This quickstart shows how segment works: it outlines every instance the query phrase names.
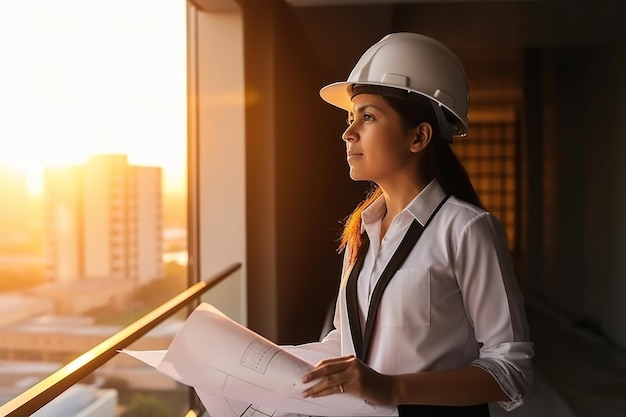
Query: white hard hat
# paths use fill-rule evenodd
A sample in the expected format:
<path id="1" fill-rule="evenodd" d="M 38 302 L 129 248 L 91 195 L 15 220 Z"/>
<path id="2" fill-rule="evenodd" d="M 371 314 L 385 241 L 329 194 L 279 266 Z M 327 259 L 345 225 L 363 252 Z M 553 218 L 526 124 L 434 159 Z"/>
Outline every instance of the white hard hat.
<path id="1" fill-rule="evenodd" d="M 394 33 L 386 36 L 368 49 L 361 57 L 348 77 L 347 81 L 338 82 L 327 85 L 320 90 L 321 97 L 329 103 L 345 110 L 351 110 L 352 85 L 375 85 L 395 88 L 409 92 L 417 93 L 431 100 L 440 125 L 454 125 L 448 130 L 450 136 L 466 136 L 468 129 L 467 113 L 469 104 L 469 93 L 467 79 L 464 67 L 458 58 L 447 46 L 436 40 L 426 36 L 414 33 Z M 454 122 L 447 122 L 440 108 L 443 108 L 453 116 Z M 442 132 L 444 137 L 448 135 Z"/>

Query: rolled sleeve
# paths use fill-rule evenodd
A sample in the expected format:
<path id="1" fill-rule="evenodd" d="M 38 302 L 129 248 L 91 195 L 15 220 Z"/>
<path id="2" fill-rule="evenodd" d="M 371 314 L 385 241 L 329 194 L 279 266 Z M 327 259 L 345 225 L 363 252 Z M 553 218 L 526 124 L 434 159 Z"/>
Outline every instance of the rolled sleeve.
<path id="1" fill-rule="evenodd" d="M 524 398 L 531 390 L 532 386 L 533 372 L 530 357 L 527 356 L 530 351 L 532 356 L 532 342 L 525 343 L 515 343 L 515 348 L 521 352 L 521 357 L 515 361 L 511 361 L 511 355 L 495 355 L 487 357 L 482 351 L 480 358 L 472 362 L 472 366 L 477 366 L 489 373 L 496 381 L 505 394 L 509 397 L 510 401 L 499 401 L 498 404 L 508 412 L 524 404 Z M 505 345 L 514 345 L 512 344 L 502 344 Z"/>
<path id="2" fill-rule="evenodd" d="M 523 399 L 531 391 L 533 374 L 532 368 L 533 344 L 529 339 L 528 327 L 525 315 L 523 297 L 513 271 L 512 263 L 504 231 L 498 221 L 490 213 L 481 213 L 472 219 L 465 227 L 459 241 L 456 254 L 455 271 L 462 293 L 467 315 L 474 329 L 475 338 L 481 345 L 479 356 L 472 364 L 483 369 L 493 377 L 510 400 L 498 403 L 506 410 L 511 410 L 523 404 Z"/>

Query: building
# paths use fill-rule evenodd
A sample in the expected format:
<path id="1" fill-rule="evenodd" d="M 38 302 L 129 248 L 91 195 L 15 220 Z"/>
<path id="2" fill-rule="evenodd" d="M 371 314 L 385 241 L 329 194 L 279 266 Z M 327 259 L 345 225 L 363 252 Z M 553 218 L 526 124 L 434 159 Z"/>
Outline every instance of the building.
<path id="1" fill-rule="evenodd" d="M 112 389 L 103 389 L 93 386 L 82 384 L 78 384 L 71 387 L 32 415 L 34 417 L 63 417 L 67 416 L 82 417 L 116 417 L 118 405 L 118 394 L 116 390 Z M 27 378 L 12 387 L 4 387 L 0 386 L 0 405 L 8 401 L 13 397 L 19 394 L 25 387 L 22 385 L 30 385 L 31 382 L 35 382 L 31 378 Z"/>
<path id="2" fill-rule="evenodd" d="M 29 209 L 30 203 L 28 193 L 27 181 L 24 172 L 14 169 L 8 167 L 0 166 L 0 192 L 3 196 L 0 200 L 0 241 L 19 241 L 24 240 L 27 229 L 29 217 Z"/>
<path id="3" fill-rule="evenodd" d="M 70 282 L 82 279 L 101 279 L 106 278 L 127 279 L 135 283 L 144 283 L 163 275 L 162 248 L 162 173 L 160 167 L 143 167 L 129 165 L 125 155 L 95 155 L 82 165 L 46 168 L 44 181 L 46 276 L 51 282 Z"/>
<path id="4" fill-rule="evenodd" d="M 0 388 L 0 406 L 27 388 L 29 382 L 37 382 L 54 372 L 62 365 L 72 360 L 122 329 L 121 325 L 97 324 L 93 318 L 58 312 L 60 304 L 65 309 L 86 309 L 100 298 L 109 301 L 116 289 L 123 298 L 122 285 L 118 282 L 108 283 L 109 290 L 104 289 L 104 283 L 92 279 L 74 283 L 59 283 L 34 289 L 33 296 L 14 294 L 0 294 Z M 126 389 L 166 391 L 177 390 L 177 383 L 128 355 L 116 355 L 95 373 L 96 379 L 107 381 L 122 381 Z M 93 389 L 88 392 L 79 391 L 90 399 L 87 404 L 76 400 L 78 394 L 68 394 L 73 388 L 46 407 L 46 412 L 42 417 L 66 415 L 79 416 L 79 408 L 85 416 L 102 417 L 110 414 L 99 414 L 103 410 L 109 410 L 112 404 L 117 404 L 117 394 L 115 390 L 105 390 Z M 154 328 L 128 348 L 138 350 L 166 349 L 182 325 L 182 320 L 172 319 Z M 97 282 L 98 288 L 87 286 Z"/>
<path id="5" fill-rule="evenodd" d="M 82 166 L 64 166 L 62 167 L 46 168 L 44 176 L 44 229 L 45 241 L 44 245 L 46 257 L 45 274 L 48 281 L 63 282 L 71 282 L 81 275 L 83 269 L 82 262 L 82 234 L 81 229 L 82 219 L 81 192 L 83 187 L 82 176 Z"/>
<path id="6" fill-rule="evenodd" d="M 62 364 L 66 363 L 92 348 L 107 338 L 122 330 L 123 326 L 113 325 L 96 324 L 92 318 L 86 317 L 51 315 L 45 315 L 32 318 L 0 328 L 0 361 L 6 361 L 18 368 L 29 363 L 40 364 Z M 128 348 L 136 350 L 167 349 L 172 339 L 177 333 L 182 325 L 182 321 L 173 319 L 156 327 Z M 102 369 L 108 369 L 121 367 L 144 368 L 143 364 L 135 359 L 124 355 L 118 355 L 105 364 Z M 7 368 L 1 374 L 8 374 Z"/>
<path id="7" fill-rule="evenodd" d="M 47 283 L 23 290 L 23 294 L 41 300 L 46 303 L 51 303 L 54 307 L 54 313 L 66 316 L 76 316 L 87 315 L 95 310 L 104 309 L 108 311 L 122 311 L 127 310 L 129 305 L 132 305 L 133 296 L 137 287 L 133 281 L 125 279 L 103 278 L 91 278 L 72 282 L 57 282 Z"/>
<path id="8" fill-rule="evenodd" d="M 0 296 L 0 328 L 10 325 L 42 315 L 49 315 L 54 313 L 54 305 L 52 300 L 47 300 L 36 297 L 31 297 L 16 293 L 2 293 Z M 3 354 L 0 348 L 0 359 L 2 359 Z"/>

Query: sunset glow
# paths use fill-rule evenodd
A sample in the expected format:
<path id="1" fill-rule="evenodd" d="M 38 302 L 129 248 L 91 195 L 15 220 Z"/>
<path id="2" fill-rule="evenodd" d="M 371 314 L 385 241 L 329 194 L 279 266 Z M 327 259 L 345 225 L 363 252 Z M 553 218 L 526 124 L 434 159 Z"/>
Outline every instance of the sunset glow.
<path id="1" fill-rule="evenodd" d="M 131 164 L 163 166 L 166 189 L 174 189 L 183 187 L 186 161 L 186 55 L 185 0 L 30 0 L 26 2 L 11 0 L 0 0 L 0 165 L 8 164 L 27 171 L 31 188 L 37 188 L 44 165 L 83 164 L 91 154 L 120 153 L 128 155 Z"/>

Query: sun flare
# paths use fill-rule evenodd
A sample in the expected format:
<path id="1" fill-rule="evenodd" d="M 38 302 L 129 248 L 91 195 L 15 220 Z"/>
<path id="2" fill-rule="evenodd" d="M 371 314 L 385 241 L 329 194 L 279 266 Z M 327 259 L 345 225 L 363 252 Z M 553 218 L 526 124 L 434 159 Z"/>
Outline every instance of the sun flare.
<path id="1" fill-rule="evenodd" d="M 118 153 L 128 155 L 130 163 L 163 167 L 166 187 L 181 187 L 186 165 L 186 51 L 185 2 L 167 0 L 143 1 L 127 0 L 66 2 L 55 0 L 32 0 L 27 2 L 0 0 L 0 165 L 8 165 L 26 172 L 31 191 L 40 187 L 43 170 L 46 166 L 84 163 L 91 155 Z"/>

